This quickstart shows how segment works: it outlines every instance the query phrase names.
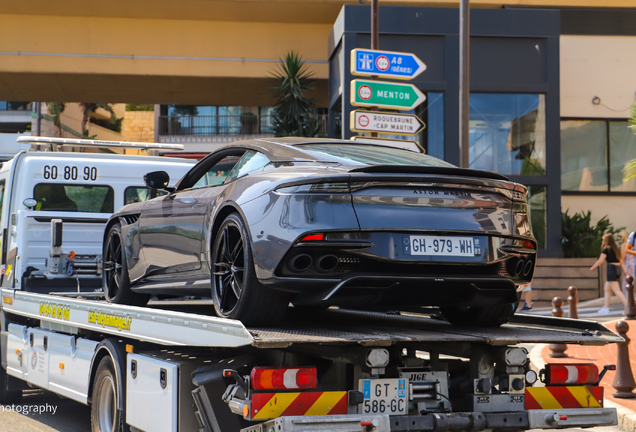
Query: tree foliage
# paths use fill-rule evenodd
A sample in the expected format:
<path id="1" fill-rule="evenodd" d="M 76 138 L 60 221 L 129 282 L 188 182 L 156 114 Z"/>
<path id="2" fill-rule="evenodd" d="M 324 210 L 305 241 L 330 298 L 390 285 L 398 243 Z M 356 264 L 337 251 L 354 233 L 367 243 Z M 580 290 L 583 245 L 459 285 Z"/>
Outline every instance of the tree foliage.
<path id="1" fill-rule="evenodd" d="M 591 211 L 584 213 L 576 213 L 570 217 L 567 209 L 562 215 L 562 232 L 561 239 L 565 258 L 581 258 L 596 257 L 601 253 L 602 236 L 607 232 L 615 235 L 619 232 L 625 228 L 623 227 L 615 229 L 606 215 L 597 222 L 596 225 L 592 225 L 591 218 Z"/>
<path id="2" fill-rule="evenodd" d="M 636 177 L 636 158 L 627 163 L 623 169 L 624 174 L 625 172 L 625 177 L 623 180 L 625 181 L 634 177 Z M 630 125 L 629 127 L 634 130 L 636 127 L 636 105 L 631 105 L 631 113 L 629 121 Z"/>
<path id="3" fill-rule="evenodd" d="M 312 90 L 315 82 L 312 73 L 308 71 L 305 63 L 297 53 L 291 51 L 284 59 L 280 59 L 278 70 L 274 75 L 276 83 L 274 90 L 277 99 L 272 121 L 276 136 L 294 136 L 313 137 L 318 133 L 319 127 L 318 122 L 311 115 L 316 102 L 312 99 L 305 97 L 306 93 Z"/>
<path id="4" fill-rule="evenodd" d="M 61 115 L 65 109 L 65 103 L 61 102 L 48 102 L 47 106 L 49 113 L 53 119 L 53 122 L 58 131 L 59 137 L 62 137 Z"/>
<path id="5" fill-rule="evenodd" d="M 84 102 L 79 104 L 82 111 L 81 132 L 83 137 L 89 139 L 93 139 L 96 135 L 90 136 L 88 134 L 88 130 L 87 126 L 90 119 L 90 115 L 98 109 L 101 108 L 105 110 L 111 114 L 111 122 L 115 125 L 119 125 L 119 131 L 121 131 L 121 121 L 123 120 L 117 118 L 113 109 L 112 105 L 108 103 L 88 103 Z"/>

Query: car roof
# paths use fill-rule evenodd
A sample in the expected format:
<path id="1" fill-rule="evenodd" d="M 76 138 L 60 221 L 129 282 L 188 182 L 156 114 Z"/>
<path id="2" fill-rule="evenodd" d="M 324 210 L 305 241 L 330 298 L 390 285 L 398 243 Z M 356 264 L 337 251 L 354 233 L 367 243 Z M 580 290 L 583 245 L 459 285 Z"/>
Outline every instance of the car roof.
<path id="1" fill-rule="evenodd" d="M 247 148 L 259 151 L 263 153 L 272 161 L 319 161 L 325 159 L 316 156 L 316 154 L 304 150 L 298 145 L 307 144 L 335 144 L 358 145 L 365 145 L 397 149 L 409 151 L 398 147 L 390 146 L 384 146 L 373 143 L 359 142 L 347 140 L 326 138 L 290 137 L 275 137 L 271 138 L 261 138 L 234 142 L 224 146 L 216 152 L 236 148 Z"/>

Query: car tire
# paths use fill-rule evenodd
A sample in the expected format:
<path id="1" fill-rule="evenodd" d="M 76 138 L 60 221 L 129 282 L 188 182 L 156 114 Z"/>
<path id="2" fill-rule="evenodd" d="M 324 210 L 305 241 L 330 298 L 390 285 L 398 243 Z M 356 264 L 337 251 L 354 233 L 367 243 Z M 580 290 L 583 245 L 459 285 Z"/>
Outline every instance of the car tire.
<path id="1" fill-rule="evenodd" d="M 107 355 L 101 359 L 96 371 L 92 387 L 91 400 L 91 428 L 92 432 L 126 432 L 130 430 L 124 421 L 124 413 L 118 409 L 119 401 L 121 394 L 119 389 L 112 359 Z"/>
<path id="2" fill-rule="evenodd" d="M 239 320 L 245 325 L 266 325 L 273 324 L 281 320 L 287 309 L 290 297 L 288 293 L 270 289 L 260 284 L 255 273 L 249 235 L 242 218 L 236 213 L 232 213 L 223 222 L 219 228 L 213 242 L 210 264 L 212 283 L 212 297 L 216 314 L 220 317 Z"/>
<path id="3" fill-rule="evenodd" d="M 112 226 L 109 231 L 104 242 L 103 259 L 103 267 L 102 276 L 104 295 L 107 301 L 111 303 L 122 304 L 136 306 L 143 306 L 147 304 L 150 298 L 150 295 L 136 293 L 131 290 L 131 284 L 128 271 L 124 248 L 122 246 L 123 237 L 121 231 L 121 225 L 117 223 Z"/>
<path id="4" fill-rule="evenodd" d="M 467 307 L 463 308 L 451 307 L 442 307 L 440 310 L 444 318 L 453 325 L 466 326 L 497 327 L 509 321 L 510 317 L 514 314 L 516 307 L 516 303 L 512 304 L 507 304 L 488 307 Z"/>

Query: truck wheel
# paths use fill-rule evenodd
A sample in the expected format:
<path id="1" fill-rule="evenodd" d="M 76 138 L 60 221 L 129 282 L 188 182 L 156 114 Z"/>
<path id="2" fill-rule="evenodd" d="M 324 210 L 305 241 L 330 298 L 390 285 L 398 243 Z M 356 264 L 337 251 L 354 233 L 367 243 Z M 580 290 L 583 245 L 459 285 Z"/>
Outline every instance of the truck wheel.
<path id="1" fill-rule="evenodd" d="M 120 224 L 114 224 L 108 232 L 104 245 L 103 258 L 103 270 L 102 275 L 104 294 L 107 301 L 112 303 L 139 306 L 147 305 L 150 295 L 135 293 L 131 290 L 131 286 L 123 244 Z"/>
<path id="2" fill-rule="evenodd" d="M 0 365 L 0 404 L 19 403 L 22 398 L 22 390 L 7 391 L 9 377 L 6 373 L 5 369 Z"/>
<path id="3" fill-rule="evenodd" d="M 101 360 L 98 366 L 92 387 L 91 410 L 91 418 L 92 432 L 123 432 L 130 429 L 124 424 L 123 412 L 117 408 L 119 400 L 119 395 L 117 382 L 113 363 L 110 356 L 105 356 Z"/>
<path id="4" fill-rule="evenodd" d="M 289 303 L 289 294 L 269 289 L 260 284 L 255 274 L 251 248 L 248 233 L 243 221 L 238 214 L 232 213 L 225 219 L 215 237 L 212 250 L 210 267 L 212 271 L 212 296 L 216 313 L 220 317 L 240 320 L 246 325 L 265 325 L 274 323 L 282 319 Z"/>
<path id="5" fill-rule="evenodd" d="M 510 318 L 515 312 L 515 304 L 505 304 L 489 307 L 467 307 L 463 308 L 451 307 L 444 307 L 440 308 L 443 317 L 453 325 L 464 326 L 468 326 L 497 327 L 508 322 Z"/>

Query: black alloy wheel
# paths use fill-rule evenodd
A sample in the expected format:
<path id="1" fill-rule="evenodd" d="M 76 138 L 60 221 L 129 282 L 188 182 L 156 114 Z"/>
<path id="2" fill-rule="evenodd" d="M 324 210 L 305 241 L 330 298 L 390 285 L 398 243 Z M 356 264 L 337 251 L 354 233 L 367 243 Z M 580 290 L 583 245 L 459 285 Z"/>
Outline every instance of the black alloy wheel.
<path id="1" fill-rule="evenodd" d="M 121 224 L 114 224 L 108 232 L 104 245 L 103 258 L 103 267 L 102 276 L 104 295 L 107 301 L 112 303 L 141 306 L 146 305 L 150 297 L 149 295 L 134 293 L 131 288 L 127 265 L 124 253 L 123 246 L 121 228 Z"/>
<path id="2" fill-rule="evenodd" d="M 212 272 L 212 296 L 216 313 L 220 317 L 240 320 L 246 325 L 265 325 L 275 323 L 283 317 L 289 302 L 289 294 L 269 289 L 260 284 L 255 274 L 251 248 L 247 230 L 239 214 L 233 213 L 226 218 L 220 227 L 215 237 L 211 255 L 213 259 L 211 266 Z"/>

